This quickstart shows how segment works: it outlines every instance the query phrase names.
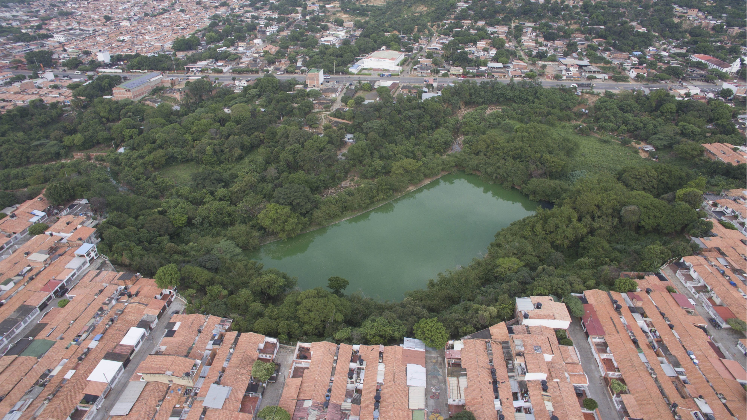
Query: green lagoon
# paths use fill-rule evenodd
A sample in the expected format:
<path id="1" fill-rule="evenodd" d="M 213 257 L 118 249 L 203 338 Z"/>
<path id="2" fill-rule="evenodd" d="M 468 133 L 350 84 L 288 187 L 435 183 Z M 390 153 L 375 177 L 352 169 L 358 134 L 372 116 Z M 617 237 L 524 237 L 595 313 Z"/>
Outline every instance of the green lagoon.
<path id="1" fill-rule="evenodd" d="M 519 192 L 484 182 L 474 175 L 449 174 L 415 191 L 373 210 L 331 226 L 266 245 L 250 256 L 268 268 L 276 268 L 298 278 L 298 286 L 302 289 L 326 287 L 329 276 L 340 276 L 350 281 L 345 294 L 360 292 L 366 296 L 381 300 L 399 301 L 404 298 L 405 292 L 426 287 L 428 280 L 436 277 L 438 273 L 459 268 L 484 255 L 496 232 L 513 222 L 533 214 L 538 206 Z"/>

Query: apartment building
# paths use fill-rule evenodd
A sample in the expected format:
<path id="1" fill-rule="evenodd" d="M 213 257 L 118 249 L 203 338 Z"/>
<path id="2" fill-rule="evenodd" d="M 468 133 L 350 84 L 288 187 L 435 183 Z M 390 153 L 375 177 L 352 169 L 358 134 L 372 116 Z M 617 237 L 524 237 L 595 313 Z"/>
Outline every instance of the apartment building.
<path id="1" fill-rule="evenodd" d="M 319 69 L 310 69 L 306 76 L 306 83 L 309 88 L 321 88 L 324 81 L 324 75 L 323 70 Z"/>

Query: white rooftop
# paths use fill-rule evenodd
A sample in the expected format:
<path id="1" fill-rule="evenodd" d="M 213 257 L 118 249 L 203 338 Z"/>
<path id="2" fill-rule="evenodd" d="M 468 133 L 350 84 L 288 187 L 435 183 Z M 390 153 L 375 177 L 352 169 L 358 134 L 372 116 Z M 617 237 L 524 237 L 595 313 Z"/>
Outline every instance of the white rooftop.
<path id="1" fill-rule="evenodd" d="M 114 361 L 103 359 L 99 363 L 96 367 L 91 373 L 86 380 L 97 382 L 110 383 L 114 379 L 118 372 L 122 367 L 123 363 L 121 362 Z"/>

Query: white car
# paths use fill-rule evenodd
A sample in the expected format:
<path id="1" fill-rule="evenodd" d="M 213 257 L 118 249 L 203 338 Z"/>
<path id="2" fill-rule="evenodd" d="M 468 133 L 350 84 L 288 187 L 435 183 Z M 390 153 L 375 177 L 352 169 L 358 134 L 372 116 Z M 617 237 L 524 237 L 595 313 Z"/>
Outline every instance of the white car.
<path id="1" fill-rule="evenodd" d="M 80 75 L 81 73 L 81 71 L 75 71 L 74 74 L 76 75 Z"/>
<path id="2" fill-rule="evenodd" d="M 577 84 L 571 84 L 570 87 L 572 88 L 576 88 L 578 87 Z"/>

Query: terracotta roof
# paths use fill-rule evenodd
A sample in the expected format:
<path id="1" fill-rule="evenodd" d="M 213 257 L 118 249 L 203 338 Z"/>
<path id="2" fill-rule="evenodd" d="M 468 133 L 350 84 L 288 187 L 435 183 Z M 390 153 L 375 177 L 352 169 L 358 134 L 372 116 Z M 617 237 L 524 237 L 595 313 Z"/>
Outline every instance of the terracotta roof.
<path id="1" fill-rule="evenodd" d="M 327 342 L 315 342 L 311 344 L 311 350 L 312 354 L 310 368 L 303 374 L 303 381 L 298 395 L 298 399 L 305 400 L 324 401 L 326 392 L 330 385 L 330 379 L 335 356 L 337 348 L 336 344 Z"/>
<path id="2" fill-rule="evenodd" d="M 149 355 L 140 364 L 137 368 L 137 373 L 144 374 L 164 374 L 168 372 L 172 372 L 172 376 L 180 377 L 188 375 L 195 363 L 193 359 L 178 356 L 162 355 Z"/>

